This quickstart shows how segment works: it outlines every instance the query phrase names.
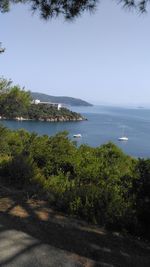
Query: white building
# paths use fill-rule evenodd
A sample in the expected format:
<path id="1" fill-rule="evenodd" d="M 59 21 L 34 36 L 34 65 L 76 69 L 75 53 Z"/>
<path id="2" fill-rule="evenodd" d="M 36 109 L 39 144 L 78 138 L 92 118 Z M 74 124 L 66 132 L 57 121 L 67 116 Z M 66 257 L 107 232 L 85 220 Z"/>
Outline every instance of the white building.
<path id="1" fill-rule="evenodd" d="M 43 102 L 38 99 L 34 100 L 30 103 L 38 105 L 41 104 L 49 105 L 50 106 L 55 107 L 59 110 L 64 107 L 66 106 L 64 105 L 63 105 L 60 103 L 45 102 Z"/>

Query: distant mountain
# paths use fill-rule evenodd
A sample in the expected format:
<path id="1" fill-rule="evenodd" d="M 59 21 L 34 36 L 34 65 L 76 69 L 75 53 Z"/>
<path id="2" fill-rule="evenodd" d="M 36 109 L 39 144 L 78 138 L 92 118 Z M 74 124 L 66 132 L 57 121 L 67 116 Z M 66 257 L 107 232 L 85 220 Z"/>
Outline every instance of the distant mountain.
<path id="1" fill-rule="evenodd" d="M 75 98 L 63 96 L 51 96 L 46 94 L 35 92 L 31 92 L 32 97 L 35 101 L 35 99 L 39 99 L 41 101 L 45 102 L 60 103 L 72 106 L 91 106 L 93 105 L 83 100 Z"/>

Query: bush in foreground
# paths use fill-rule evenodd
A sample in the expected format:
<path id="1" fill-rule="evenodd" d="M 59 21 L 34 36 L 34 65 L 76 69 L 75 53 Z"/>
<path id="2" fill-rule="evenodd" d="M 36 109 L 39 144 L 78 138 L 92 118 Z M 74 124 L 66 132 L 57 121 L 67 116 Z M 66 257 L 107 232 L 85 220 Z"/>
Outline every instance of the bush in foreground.
<path id="1" fill-rule="evenodd" d="M 117 147 L 111 143 L 105 144 L 100 147 L 94 148 L 84 145 L 77 147 L 74 143 L 70 141 L 66 132 L 60 133 L 53 137 L 43 136 L 39 136 L 33 133 L 29 133 L 24 130 L 12 131 L 0 126 L 0 180 L 6 184 L 23 189 L 30 185 L 34 186 L 39 185 L 42 190 L 49 200 L 50 204 L 56 207 L 56 208 L 69 214 L 83 218 L 88 221 L 109 227 L 125 230 L 135 234 L 140 234 L 150 238 L 150 220 L 150 160 L 139 159 L 135 159 L 126 155 Z"/>

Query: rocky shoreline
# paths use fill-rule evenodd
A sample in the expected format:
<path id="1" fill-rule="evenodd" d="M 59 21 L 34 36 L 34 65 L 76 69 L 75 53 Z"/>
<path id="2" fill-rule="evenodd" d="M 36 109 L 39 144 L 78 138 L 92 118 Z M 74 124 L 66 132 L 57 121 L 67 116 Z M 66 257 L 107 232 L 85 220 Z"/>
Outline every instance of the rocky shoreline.
<path id="1" fill-rule="evenodd" d="M 77 121 L 84 121 L 88 119 L 86 118 L 81 116 L 79 117 L 62 116 L 51 117 L 47 117 L 31 118 L 25 118 L 21 116 L 22 117 L 9 118 L 2 116 L 0 116 L 0 120 L 9 120 L 24 121 L 38 121 L 53 122 L 62 122 Z"/>

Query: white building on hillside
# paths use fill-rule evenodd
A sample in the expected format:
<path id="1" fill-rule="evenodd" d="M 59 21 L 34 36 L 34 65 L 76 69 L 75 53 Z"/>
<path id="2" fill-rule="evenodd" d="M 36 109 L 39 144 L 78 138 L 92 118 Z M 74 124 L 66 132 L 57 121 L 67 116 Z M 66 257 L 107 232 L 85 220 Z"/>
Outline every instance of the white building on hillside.
<path id="1" fill-rule="evenodd" d="M 45 102 L 43 102 L 38 99 L 34 100 L 30 103 L 37 105 L 42 104 L 48 105 L 54 107 L 55 107 L 59 110 L 62 108 L 66 107 L 66 106 L 60 103 Z"/>

